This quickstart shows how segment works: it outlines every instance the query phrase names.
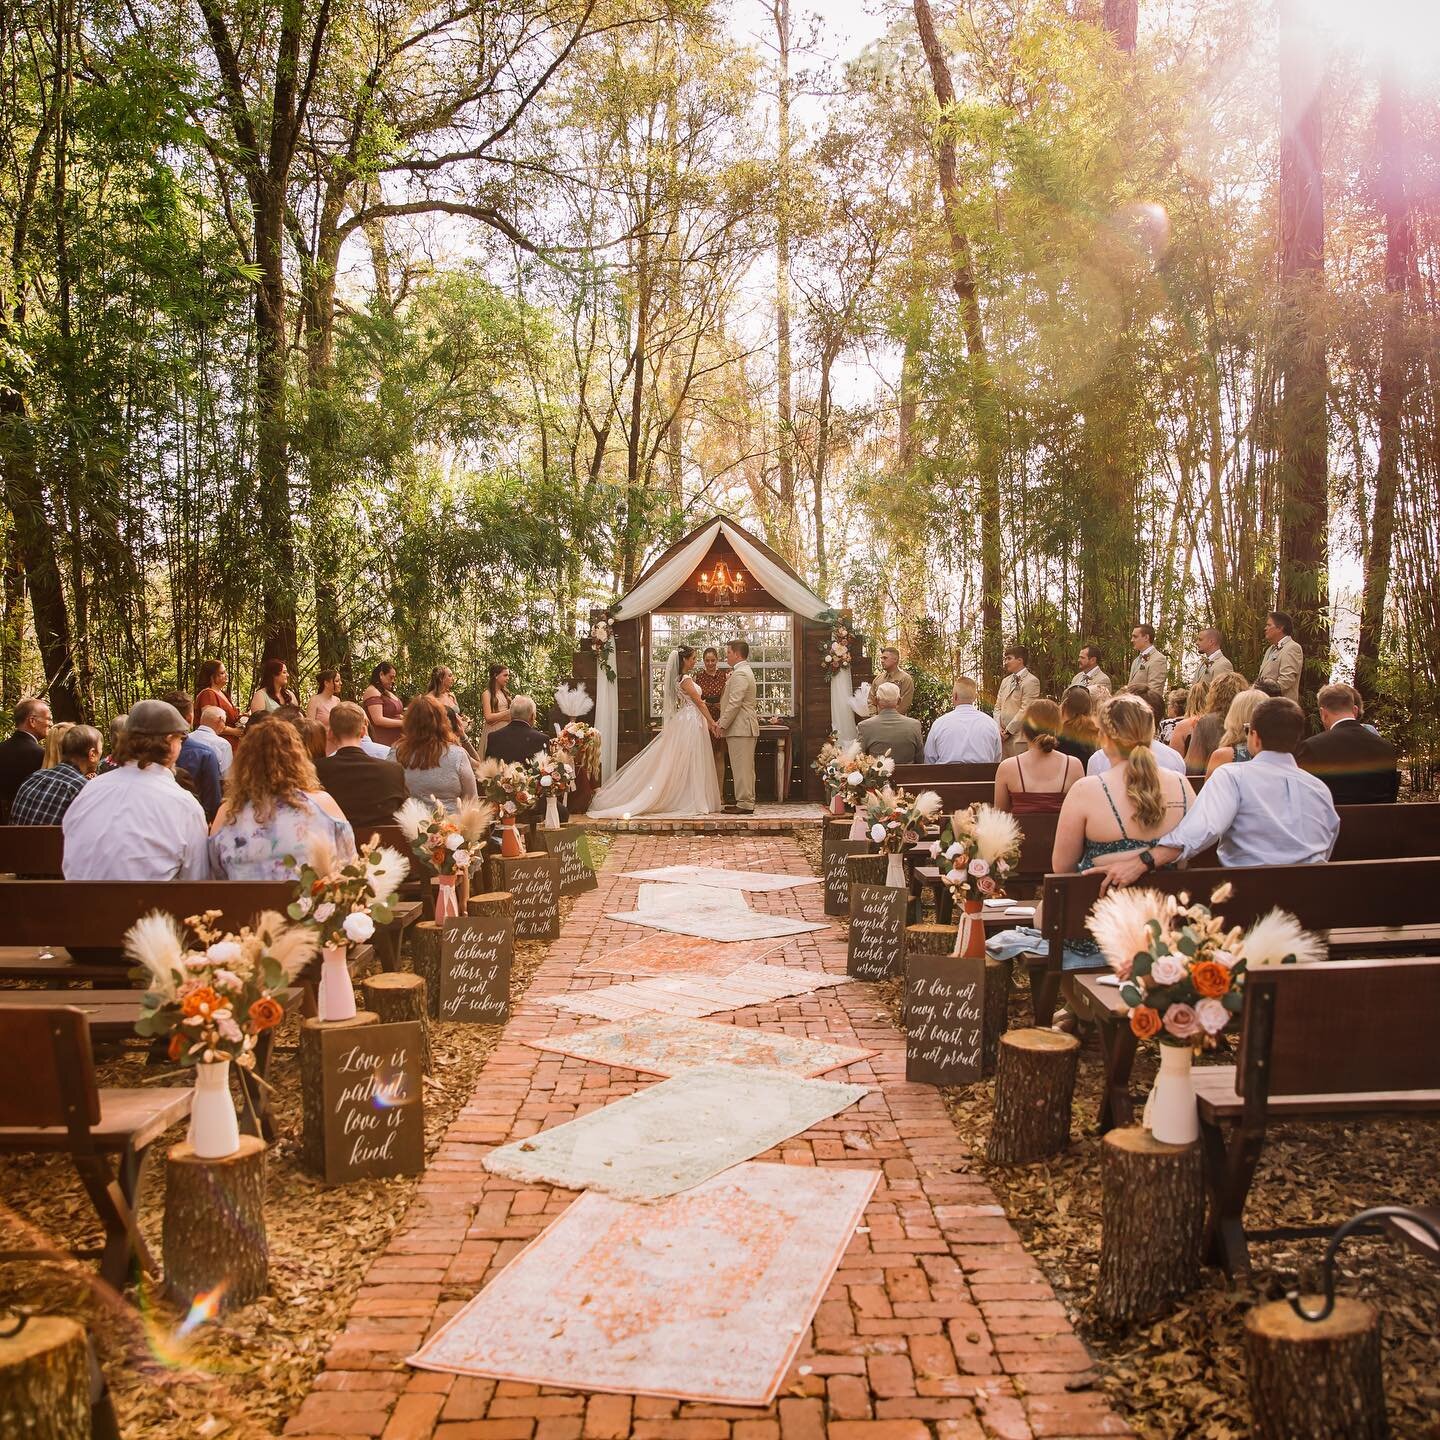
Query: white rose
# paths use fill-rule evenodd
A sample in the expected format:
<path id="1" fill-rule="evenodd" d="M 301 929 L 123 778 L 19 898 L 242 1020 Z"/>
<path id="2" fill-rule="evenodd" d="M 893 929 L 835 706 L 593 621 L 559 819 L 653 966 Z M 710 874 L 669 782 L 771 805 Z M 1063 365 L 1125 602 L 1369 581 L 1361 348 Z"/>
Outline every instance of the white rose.
<path id="1" fill-rule="evenodd" d="M 541 776 L 539 784 L 543 787 L 550 787 L 554 785 L 553 776 L 547 773 Z"/>
<path id="2" fill-rule="evenodd" d="M 878 822 L 872 825 L 870 832 L 870 837 L 873 842 L 878 843 L 882 842 L 886 836 L 886 826 Z"/>
<path id="3" fill-rule="evenodd" d="M 334 913 L 336 908 L 333 902 L 325 902 L 316 907 L 314 917 L 317 922 L 322 924 L 328 921 Z"/>
<path id="4" fill-rule="evenodd" d="M 1158 985 L 1168 986 L 1176 983 L 1182 979 L 1186 972 L 1182 962 L 1172 955 L 1163 955 L 1154 961 L 1151 971 L 1151 979 Z"/>
<path id="5" fill-rule="evenodd" d="M 963 853 L 963 847 L 957 842 L 953 842 L 946 851 L 946 858 L 952 860 Z"/>
<path id="6" fill-rule="evenodd" d="M 1224 1030 L 1232 1015 L 1218 998 L 1204 998 L 1199 1001 L 1195 1008 L 1196 1017 L 1207 1034 L 1214 1035 Z"/>
<path id="7" fill-rule="evenodd" d="M 854 787 L 858 787 L 863 784 L 863 775 L 858 772 L 850 772 L 847 777 L 847 783 Z"/>
<path id="8" fill-rule="evenodd" d="M 447 836 L 445 842 L 445 847 L 452 851 L 459 849 L 464 843 L 464 836 L 457 832 Z"/>
<path id="9" fill-rule="evenodd" d="M 471 856 L 469 852 L 464 850 L 456 850 L 453 857 L 457 868 L 462 869 L 468 868 L 471 863 Z"/>
<path id="10" fill-rule="evenodd" d="M 374 934 L 375 926 L 372 917 L 365 911 L 356 911 L 346 916 L 342 928 L 348 940 L 357 943 L 368 941 Z"/>
<path id="11" fill-rule="evenodd" d="M 211 945 L 206 952 L 209 960 L 218 965 L 232 965 L 241 958 L 242 951 L 238 943 L 231 941 L 220 941 Z"/>

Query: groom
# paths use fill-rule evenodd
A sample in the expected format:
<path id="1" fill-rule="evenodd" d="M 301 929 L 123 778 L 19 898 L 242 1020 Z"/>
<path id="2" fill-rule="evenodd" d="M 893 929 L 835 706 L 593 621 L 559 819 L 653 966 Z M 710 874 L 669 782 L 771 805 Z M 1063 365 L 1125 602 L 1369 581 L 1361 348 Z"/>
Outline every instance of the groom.
<path id="1" fill-rule="evenodd" d="M 726 814 L 752 814 L 755 807 L 755 751 L 759 730 L 756 680 L 748 661 L 749 649 L 748 642 L 736 639 L 728 643 L 725 653 L 731 670 L 721 698 L 718 722 L 712 725 L 713 733 L 725 736 L 733 782 L 735 804 L 723 807 Z"/>

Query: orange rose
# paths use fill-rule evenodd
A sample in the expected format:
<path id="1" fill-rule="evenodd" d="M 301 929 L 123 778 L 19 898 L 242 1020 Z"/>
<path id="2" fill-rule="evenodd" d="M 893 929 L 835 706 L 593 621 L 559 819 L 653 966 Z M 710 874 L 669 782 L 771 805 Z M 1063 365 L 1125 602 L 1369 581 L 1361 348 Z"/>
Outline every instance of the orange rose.
<path id="1" fill-rule="evenodd" d="M 1221 997 L 1229 991 L 1231 982 L 1230 970 L 1215 961 L 1200 961 L 1191 967 L 1191 980 L 1199 996 L 1209 998 Z"/>
<path id="2" fill-rule="evenodd" d="M 263 996 L 251 1004 L 248 1014 L 253 1029 L 257 1032 L 270 1028 L 280 1023 L 284 1015 L 284 1007 L 271 996 Z"/>
<path id="3" fill-rule="evenodd" d="M 201 987 L 184 998 L 182 1008 L 183 1014 L 187 1017 L 192 1017 L 208 1011 L 212 1012 L 221 1006 L 220 997 L 210 987 Z"/>
<path id="4" fill-rule="evenodd" d="M 185 1042 L 183 1035 L 179 1032 L 174 1032 L 171 1037 L 167 1048 L 168 1058 L 173 1062 L 178 1062 L 183 1052 Z"/>
<path id="5" fill-rule="evenodd" d="M 1142 1039 L 1148 1039 L 1157 1034 L 1162 1027 L 1161 1015 L 1154 1008 L 1142 1005 L 1135 1008 L 1132 1012 L 1130 1018 L 1131 1029 L 1136 1036 Z"/>
<path id="6" fill-rule="evenodd" d="M 319 878 L 311 885 L 311 895 L 316 898 L 323 893 L 327 884 L 323 878 Z"/>
<path id="7" fill-rule="evenodd" d="M 442 864 L 448 851 L 442 846 L 432 849 L 430 858 L 432 865 L 438 869 Z"/>

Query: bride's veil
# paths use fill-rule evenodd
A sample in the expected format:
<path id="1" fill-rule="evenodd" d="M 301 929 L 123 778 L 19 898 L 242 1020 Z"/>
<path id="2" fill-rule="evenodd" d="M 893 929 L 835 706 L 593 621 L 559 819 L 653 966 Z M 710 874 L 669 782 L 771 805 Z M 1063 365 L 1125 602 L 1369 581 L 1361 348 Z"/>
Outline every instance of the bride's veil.
<path id="1" fill-rule="evenodd" d="M 681 705 L 680 680 L 681 650 L 677 647 L 670 654 L 667 660 L 663 682 L 662 696 L 663 700 L 663 718 L 667 721 L 679 711 Z"/>

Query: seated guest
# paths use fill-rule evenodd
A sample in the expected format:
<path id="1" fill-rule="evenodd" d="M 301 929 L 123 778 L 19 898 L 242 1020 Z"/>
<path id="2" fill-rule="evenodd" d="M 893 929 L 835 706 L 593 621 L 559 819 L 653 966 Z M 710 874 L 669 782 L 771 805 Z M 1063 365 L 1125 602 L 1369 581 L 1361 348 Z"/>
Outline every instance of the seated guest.
<path id="1" fill-rule="evenodd" d="M 486 757 L 510 763 L 530 760 L 537 752 L 547 748 L 547 737 L 535 727 L 536 709 L 534 700 L 530 696 L 518 695 L 508 702 L 509 720 L 503 727 L 493 730 L 487 738 Z"/>
<path id="2" fill-rule="evenodd" d="M 1212 774 L 1221 765 L 1232 763 L 1244 763 L 1252 757 L 1247 743 L 1249 722 L 1256 708 L 1268 698 L 1261 690 L 1250 688 L 1236 696 L 1226 714 L 1225 725 L 1218 744 L 1211 753 L 1207 762 L 1206 775 Z"/>
<path id="3" fill-rule="evenodd" d="M 292 722 L 312 762 L 323 759 L 327 753 L 328 731 L 326 727 L 306 717 L 300 717 Z"/>
<path id="4" fill-rule="evenodd" d="M 400 737 L 405 706 L 395 691 L 397 676 L 396 667 L 389 662 L 381 662 L 372 669 L 369 685 L 362 695 L 361 702 L 369 718 L 371 737 L 378 743 L 392 747 Z"/>
<path id="5" fill-rule="evenodd" d="M 174 768 L 189 725 L 173 706 L 158 700 L 142 700 L 131 709 L 115 758 L 118 767 L 87 782 L 65 812 L 63 874 L 67 880 L 157 881 L 210 879 L 205 816 L 199 801 L 176 782 Z"/>
<path id="6" fill-rule="evenodd" d="M 288 668 L 282 659 L 272 658 L 265 661 L 262 667 L 260 684 L 252 695 L 249 709 L 251 714 L 272 713 L 284 706 L 298 706 L 294 691 L 289 688 Z"/>
<path id="7" fill-rule="evenodd" d="M 226 785 L 224 801 L 212 827 L 209 844 L 212 865 L 217 876 L 231 880 L 278 881 L 293 878 L 294 866 L 286 860 L 304 861 L 314 843 L 329 844 L 339 862 L 355 858 L 356 850 L 352 828 L 334 799 L 324 792 L 295 727 L 273 721 L 252 728 L 237 751 Z"/>
<path id="8" fill-rule="evenodd" d="M 217 707 L 208 705 L 200 712 L 198 722 L 191 734 L 191 738 L 211 749 L 215 753 L 222 778 L 227 774 L 233 759 L 233 746 L 224 736 L 224 712 Z"/>
<path id="9" fill-rule="evenodd" d="M 474 768 L 462 747 L 453 739 L 449 719 L 441 702 L 426 694 L 416 699 L 406 710 L 401 735 L 394 748 L 394 758 L 402 767 L 409 795 L 430 802 L 440 802 L 450 811 L 456 810 L 462 800 L 477 798 L 478 790 Z"/>
<path id="10" fill-rule="evenodd" d="M 1101 734 L 1095 720 L 1095 711 L 1109 693 L 1081 685 L 1071 685 L 1061 699 L 1061 725 L 1056 747 L 1060 752 L 1075 757 L 1084 767 L 1101 746 Z"/>
<path id="11" fill-rule="evenodd" d="M 329 714 L 339 699 L 341 684 L 340 672 L 335 669 L 325 669 L 318 672 L 317 679 L 317 693 L 309 703 L 306 712 L 306 718 L 317 724 L 323 729 L 327 726 Z"/>
<path id="12" fill-rule="evenodd" d="M 106 774 L 120 766 L 118 755 L 128 716 L 120 714 L 111 719 L 108 728 L 109 741 L 108 748 L 100 763 L 97 774 Z"/>
<path id="13" fill-rule="evenodd" d="M 73 801 L 96 771 L 99 763 L 101 738 L 99 732 L 92 727 L 67 723 L 53 728 L 64 732 L 57 763 L 34 773 L 21 784 L 12 807 L 10 823 L 17 825 L 59 825 Z"/>
<path id="14" fill-rule="evenodd" d="M 919 721 L 900 714 L 898 709 L 901 699 L 900 686 L 886 680 L 873 688 L 872 697 L 877 712 L 858 724 L 857 733 L 865 753 L 878 756 L 889 754 L 898 765 L 921 763 L 924 751 L 921 725 Z"/>
<path id="15" fill-rule="evenodd" d="M 53 723 L 46 735 L 42 747 L 43 755 L 41 769 L 49 769 L 55 767 L 61 762 L 62 743 L 65 735 L 73 728 L 75 722 L 64 721 Z"/>
<path id="16" fill-rule="evenodd" d="M 184 737 L 176 766 L 177 777 L 182 772 L 190 777 L 194 793 L 201 802 L 208 821 L 213 821 L 221 803 L 222 780 L 218 757 L 211 747 L 195 739 L 193 730 Z M 174 707 L 189 726 L 193 723 L 193 702 L 186 692 L 174 691 L 160 697 L 168 704 Z"/>
<path id="17" fill-rule="evenodd" d="M 1168 734 L 1167 743 L 1183 757 L 1186 753 L 1194 729 L 1205 712 L 1211 683 L 1203 678 L 1194 682 L 1184 694 L 1184 712 Z"/>
<path id="18" fill-rule="evenodd" d="M 1322 781 L 1299 768 L 1294 753 L 1304 735 L 1305 715 L 1296 702 L 1281 698 L 1267 698 L 1254 711 L 1247 730 L 1252 763 L 1223 765 L 1212 774 L 1188 815 L 1154 845 L 1110 867 L 1113 883 L 1130 884 L 1157 868 L 1217 845 L 1221 866 L 1234 867 L 1318 863 L 1328 860 L 1338 836 L 1340 823 L 1331 794 Z"/>
<path id="19" fill-rule="evenodd" d="M 996 773 L 994 807 L 1017 815 L 1059 812 L 1067 792 L 1084 774 L 1083 768 L 1075 758 L 1056 749 L 1061 717 L 1060 708 L 1053 700 L 1043 698 L 1030 702 L 1021 718 L 1021 733 L 1026 743 L 1026 753 L 1003 760 Z"/>
<path id="20" fill-rule="evenodd" d="M 218 732 L 233 745 L 243 734 L 240 711 L 233 702 L 228 692 L 229 674 L 223 662 L 213 659 L 204 661 L 198 667 L 196 677 L 195 710 L 202 715 L 206 709 L 213 707 L 221 710 L 224 721 Z"/>
<path id="21" fill-rule="evenodd" d="M 1284 698 L 1282 689 L 1274 680 L 1262 678 L 1256 680 L 1251 688 L 1267 698 Z"/>
<path id="22" fill-rule="evenodd" d="M 1165 744 L 1171 744 L 1174 732 L 1186 712 L 1188 697 L 1188 690 L 1181 687 L 1169 689 L 1165 698 L 1165 715 L 1158 728 L 1158 736 Z"/>
<path id="23" fill-rule="evenodd" d="M 1143 686 L 1126 686 L 1115 699 L 1122 696 L 1135 699 L 1150 709 L 1152 725 L 1151 749 L 1157 765 L 1162 769 L 1184 775 L 1186 762 L 1169 746 L 1160 741 L 1155 732 L 1158 728 L 1161 706 L 1158 696 Z M 1110 767 L 1111 761 L 1103 748 L 1090 757 L 1086 764 L 1086 776 L 1095 776 L 1105 773 Z"/>
<path id="24" fill-rule="evenodd" d="M 973 678 L 962 676 L 956 680 L 952 690 L 952 710 L 938 717 L 932 724 L 924 746 L 924 764 L 998 763 L 1002 757 L 1002 743 L 999 728 L 993 717 L 978 709 L 978 684 Z"/>
<path id="25" fill-rule="evenodd" d="M 330 710 L 329 735 L 334 752 L 314 762 L 317 776 L 327 793 L 331 794 L 361 840 L 368 838 L 374 827 L 393 824 L 395 815 L 408 796 L 404 769 L 392 759 L 373 757 L 364 750 L 368 722 L 364 711 L 357 705 L 343 700 Z"/>
<path id="26" fill-rule="evenodd" d="M 7 823 L 11 806 L 21 783 L 36 771 L 41 770 L 44 759 L 44 741 L 52 723 L 50 706 L 45 700 L 33 698 L 20 701 L 14 712 L 15 730 L 0 745 L 0 823 Z"/>
<path id="27" fill-rule="evenodd" d="M 1336 804 L 1390 803 L 1396 801 L 1400 780 L 1396 747 L 1362 723 L 1355 704 L 1353 687 L 1341 684 L 1321 686 L 1317 698 L 1323 733 L 1305 739 L 1295 751 L 1299 767 L 1323 780 Z"/>
<path id="28" fill-rule="evenodd" d="M 1195 725 L 1185 755 L 1187 773 L 1203 775 L 1211 752 L 1219 744 L 1229 706 L 1237 695 L 1249 687 L 1244 676 L 1232 671 L 1223 674 L 1211 683 L 1205 711 Z"/>

